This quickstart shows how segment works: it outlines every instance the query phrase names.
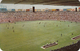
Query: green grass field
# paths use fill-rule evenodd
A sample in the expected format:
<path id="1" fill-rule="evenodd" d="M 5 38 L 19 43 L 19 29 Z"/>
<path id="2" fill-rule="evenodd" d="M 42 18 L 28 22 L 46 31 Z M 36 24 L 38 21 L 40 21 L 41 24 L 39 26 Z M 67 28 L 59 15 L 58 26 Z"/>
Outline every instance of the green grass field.
<path id="1" fill-rule="evenodd" d="M 26 21 L 22 22 L 10 23 L 6 23 L 0 24 L 0 48 L 4 51 L 48 51 L 63 47 L 71 44 L 74 42 L 75 43 L 79 40 L 80 40 L 80 39 L 77 40 L 71 40 L 71 38 L 76 36 L 80 35 L 80 22 L 76 23 L 77 22 L 72 22 L 72 23 L 68 21 L 60 21 L 62 22 L 58 21 L 47 20 L 43 21 Z M 48 43 L 52 42 L 56 42 L 58 39 L 58 45 L 45 49 L 42 49 L 41 46 L 46 45 Z M 72 34 L 73 32 L 73 36 Z M 62 37 L 61 35 L 62 33 Z"/>

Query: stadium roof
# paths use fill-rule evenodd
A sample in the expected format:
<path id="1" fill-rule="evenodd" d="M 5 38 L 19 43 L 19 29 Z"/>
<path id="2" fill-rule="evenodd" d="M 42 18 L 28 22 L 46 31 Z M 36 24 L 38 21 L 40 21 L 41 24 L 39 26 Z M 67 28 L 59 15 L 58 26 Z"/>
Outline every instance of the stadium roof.
<path id="1" fill-rule="evenodd" d="M 80 2 L 77 0 L 4 0 L 0 3 L 2 3 L 15 4 L 38 4 L 51 5 L 61 5 L 74 6 L 80 6 Z"/>

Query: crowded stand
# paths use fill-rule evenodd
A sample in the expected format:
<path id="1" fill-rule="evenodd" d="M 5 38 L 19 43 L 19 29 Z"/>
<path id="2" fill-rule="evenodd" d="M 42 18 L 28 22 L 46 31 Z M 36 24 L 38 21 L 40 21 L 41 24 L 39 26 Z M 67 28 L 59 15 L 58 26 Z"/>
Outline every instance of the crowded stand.
<path id="1" fill-rule="evenodd" d="M 6 12 L 4 13 L 0 12 L 0 23 L 12 22 L 21 21 L 28 21 L 41 20 L 57 20 L 62 21 L 60 20 L 69 21 L 80 22 L 80 12 L 60 12 L 56 11 L 58 12 L 34 12 L 36 13 L 32 12 Z"/>

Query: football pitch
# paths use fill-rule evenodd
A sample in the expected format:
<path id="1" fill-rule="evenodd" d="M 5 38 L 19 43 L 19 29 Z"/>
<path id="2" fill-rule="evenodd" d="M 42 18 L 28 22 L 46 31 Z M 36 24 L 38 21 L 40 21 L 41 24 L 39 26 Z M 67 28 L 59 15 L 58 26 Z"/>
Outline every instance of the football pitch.
<path id="1" fill-rule="evenodd" d="M 75 40 L 72 40 L 70 39 L 76 36 L 80 35 L 80 22 L 75 23 L 77 22 L 63 21 L 57 21 L 49 20 L 45 20 L 43 21 L 27 21 L 12 23 L 4 23 L 0 24 L 0 48 L 4 51 L 48 51 L 60 48 L 71 44 L 75 43 L 79 40 L 80 40 L 80 39 Z M 41 48 L 41 46 L 46 45 L 48 43 L 54 43 L 52 42 L 57 42 L 58 44 L 59 45 L 54 46 L 44 49 Z"/>

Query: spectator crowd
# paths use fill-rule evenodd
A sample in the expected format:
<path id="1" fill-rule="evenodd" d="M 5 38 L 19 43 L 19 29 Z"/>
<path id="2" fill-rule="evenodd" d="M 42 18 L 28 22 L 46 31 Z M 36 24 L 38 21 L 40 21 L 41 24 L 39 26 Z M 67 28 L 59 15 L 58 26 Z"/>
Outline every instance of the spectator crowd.
<path id="1" fill-rule="evenodd" d="M 34 12 L 36 13 L 30 12 L 8 12 L 2 13 L 1 11 L 0 16 L 0 23 L 12 22 L 21 21 L 27 21 L 40 20 L 60 20 L 58 21 L 63 20 L 67 21 L 65 20 L 70 21 L 80 22 L 80 12 Z"/>

